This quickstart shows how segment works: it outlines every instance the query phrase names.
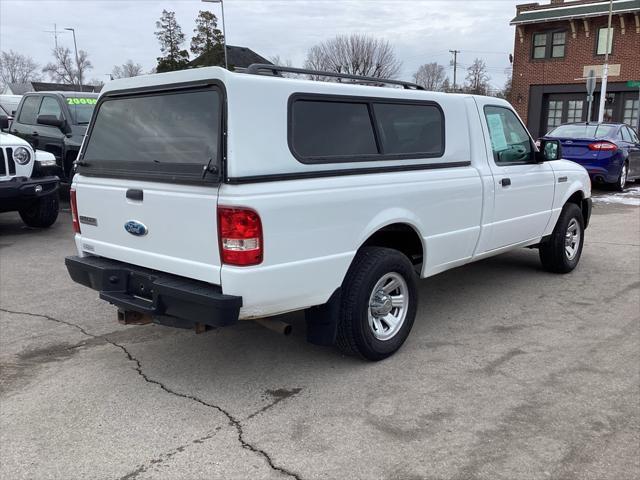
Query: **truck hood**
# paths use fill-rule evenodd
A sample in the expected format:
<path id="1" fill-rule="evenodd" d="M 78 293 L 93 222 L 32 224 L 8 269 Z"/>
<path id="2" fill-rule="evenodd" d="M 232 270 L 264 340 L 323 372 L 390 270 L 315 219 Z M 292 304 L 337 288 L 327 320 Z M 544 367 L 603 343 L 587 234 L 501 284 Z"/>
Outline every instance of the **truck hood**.
<path id="1" fill-rule="evenodd" d="M 32 149 L 28 142 L 27 142 L 21 138 L 14 135 L 9 134 L 5 132 L 0 132 L 0 145 L 8 147 L 9 146 L 22 146 L 27 147 L 31 150 Z"/>

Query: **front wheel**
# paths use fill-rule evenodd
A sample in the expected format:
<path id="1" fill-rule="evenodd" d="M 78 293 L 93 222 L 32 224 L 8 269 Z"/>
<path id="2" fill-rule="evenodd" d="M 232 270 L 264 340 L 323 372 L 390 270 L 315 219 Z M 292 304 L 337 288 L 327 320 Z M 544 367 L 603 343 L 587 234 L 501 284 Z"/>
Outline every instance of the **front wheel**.
<path id="1" fill-rule="evenodd" d="M 581 209 L 573 203 L 569 203 L 564 206 L 551 236 L 548 240 L 540 245 L 539 250 L 540 259 L 544 268 L 549 271 L 556 273 L 567 273 L 573 270 L 578 264 L 581 254 L 584 242 L 584 223 Z"/>
<path id="2" fill-rule="evenodd" d="M 42 197 L 36 200 L 28 206 L 20 210 L 19 211 L 20 216 L 27 226 L 40 228 L 47 228 L 54 224 L 58 216 L 59 210 L 59 205 L 58 192 Z"/>
<path id="3" fill-rule="evenodd" d="M 409 259 L 397 250 L 378 247 L 365 247 L 358 253 L 343 283 L 341 305 L 336 344 L 341 351 L 348 354 L 355 354 L 373 361 L 384 359 L 396 352 L 402 345 L 410 332 L 416 315 L 417 301 L 416 275 Z"/>

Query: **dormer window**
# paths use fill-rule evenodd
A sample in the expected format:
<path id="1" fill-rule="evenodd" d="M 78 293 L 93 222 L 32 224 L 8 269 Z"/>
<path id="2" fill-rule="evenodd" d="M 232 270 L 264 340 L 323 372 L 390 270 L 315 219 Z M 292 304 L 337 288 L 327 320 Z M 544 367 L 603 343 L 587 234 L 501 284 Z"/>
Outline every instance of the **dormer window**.
<path id="1" fill-rule="evenodd" d="M 555 31 L 553 32 L 547 32 L 537 33 L 533 35 L 533 48 L 532 57 L 535 59 L 562 58 L 565 56 L 566 37 L 566 31 Z"/>

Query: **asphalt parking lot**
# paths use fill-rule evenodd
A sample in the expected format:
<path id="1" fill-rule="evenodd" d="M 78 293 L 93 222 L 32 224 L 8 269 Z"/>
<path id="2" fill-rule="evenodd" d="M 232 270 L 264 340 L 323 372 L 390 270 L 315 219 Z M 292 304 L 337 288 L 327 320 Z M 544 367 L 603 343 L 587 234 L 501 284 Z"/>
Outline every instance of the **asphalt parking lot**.
<path id="1" fill-rule="evenodd" d="M 63 212 L 57 224 L 46 232 L 24 228 L 17 214 L 0 215 L 0 477 L 7 479 L 136 479 L 159 478 L 280 479 L 632 479 L 640 477 L 640 186 L 624 194 L 600 193 L 594 203 L 594 213 L 579 268 L 565 277 L 547 273 L 539 266 L 537 251 L 525 249 L 450 271 L 421 282 L 419 315 L 407 343 L 394 357 L 379 363 L 367 363 L 341 355 L 335 350 L 306 344 L 303 321 L 299 314 L 287 317 L 294 325 L 293 336 L 283 337 L 252 322 L 203 334 L 157 326 L 122 326 L 116 322 L 116 310 L 68 278 L 62 258 L 74 252 L 69 213 Z"/>

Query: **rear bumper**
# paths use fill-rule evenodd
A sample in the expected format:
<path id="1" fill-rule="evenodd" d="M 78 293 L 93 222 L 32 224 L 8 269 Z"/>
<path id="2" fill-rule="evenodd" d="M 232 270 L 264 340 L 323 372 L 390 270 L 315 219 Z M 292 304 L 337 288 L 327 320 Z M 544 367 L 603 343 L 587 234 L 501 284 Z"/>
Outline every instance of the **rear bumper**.
<path id="1" fill-rule="evenodd" d="M 608 168 L 593 166 L 585 166 L 585 170 L 586 169 L 593 183 L 616 183 L 620 174 L 620 166 L 617 166 Z"/>
<path id="2" fill-rule="evenodd" d="M 20 177 L 14 177 L 9 180 L 0 181 L 0 211 L 9 211 L 18 210 L 28 205 L 33 201 L 44 196 L 54 193 L 59 189 L 59 180 L 57 176 L 49 176 L 47 177 L 34 178 Z"/>
<path id="3" fill-rule="evenodd" d="M 203 324 L 216 327 L 231 325 L 237 321 L 242 303 L 242 297 L 222 294 L 220 287 L 202 282 L 139 267 L 125 263 L 98 257 L 85 257 L 71 256 L 64 259 L 70 277 L 76 282 L 99 292 L 100 297 L 124 311 L 133 311 L 156 318 L 161 323 L 171 323 L 171 319 Z"/>

